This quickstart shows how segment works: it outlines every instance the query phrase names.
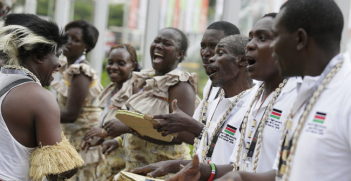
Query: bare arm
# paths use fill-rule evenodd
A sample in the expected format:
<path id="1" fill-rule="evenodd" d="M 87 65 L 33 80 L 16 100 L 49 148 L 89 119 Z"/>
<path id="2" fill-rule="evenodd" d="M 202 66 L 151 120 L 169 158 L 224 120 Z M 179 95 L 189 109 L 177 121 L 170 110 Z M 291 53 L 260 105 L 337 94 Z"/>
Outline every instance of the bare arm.
<path id="1" fill-rule="evenodd" d="M 45 89 L 41 89 L 37 95 L 40 95 L 32 98 L 36 100 L 41 103 L 33 106 L 35 114 L 34 115 L 37 142 L 39 146 L 55 145 L 57 143 L 61 142 L 60 115 L 60 110 L 58 105 L 55 99 L 50 92 Z M 60 174 L 59 173 L 60 177 L 65 177 L 69 178 L 73 176 L 77 171 L 77 169 L 73 169 Z M 58 175 L 50 175 L 49 178 L 53 179 L 58 178 Z"/>
<path id="2" fill-rule="evenodd" d="M 79 115 L 81 111 L 86 98 L 88 95 L 89 91 L 89 87 L 91 83 L 91 78 L 81 73 L 82 74 L 75 75 L 72 80 L 70 89 L 65 110 L 61 110 L 61 123 L 71 123 L 75 122 Z"/>
<path id="3" fill-rule="evenodd" d="M 177 84 L 169 88 L 169 102 L 171 103 L 174 101 L 172 100 L 177 100 L 177 107 L 189 116 L 192 116 L 194 112 L 195 108 L 195 92 L 192 86 L 187 82 L 180 82 Z M 187 143 L 193 143 L 195 136 L 192 134 L 188 132 L 180 132 L 178 136 L 178 139 Z M 171 104 L 169 106 L 169 112 L 173 112 L 172 104 Z"/>

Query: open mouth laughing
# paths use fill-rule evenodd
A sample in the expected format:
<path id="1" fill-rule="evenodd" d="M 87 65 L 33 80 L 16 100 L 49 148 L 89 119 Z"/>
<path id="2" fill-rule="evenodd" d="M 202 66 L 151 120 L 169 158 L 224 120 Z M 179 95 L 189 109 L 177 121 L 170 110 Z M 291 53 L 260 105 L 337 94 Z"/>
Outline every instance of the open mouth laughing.
<path id="1" fill-rule="evenodd" d="M 163 55 L 160 53 L 154 52 L 153 61 L 155 63 L 161 63 L 163 60 Z"/>

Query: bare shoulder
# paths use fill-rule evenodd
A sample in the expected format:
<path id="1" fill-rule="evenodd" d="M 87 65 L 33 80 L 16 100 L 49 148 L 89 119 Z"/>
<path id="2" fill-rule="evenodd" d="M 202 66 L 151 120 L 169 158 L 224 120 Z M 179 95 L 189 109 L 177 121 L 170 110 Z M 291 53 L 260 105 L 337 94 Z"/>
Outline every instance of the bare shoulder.
<path id="1" fill-rule="evenodd" d="M 51 92 L 46 89 L 35 83 L 25 83 L 14 88 L 9 92 L 6 98 L 7 99 L 11 102 L 18 103 L 16 104 L 20 103 L 21 107 L 25 105 L 28 109 L 45 108 L 56 108 L 58 106 L 54 97 Z"/>
<path id="2" fill-rule="evenodd" d="M 169 92 L 170 94 L 181 95 L 185 95 L 183 94 L 187 93 L 191 95 L 195 95 L 195 93 L 194 88 L 189 84 L 191 83 L 185 82 L 179 82 L 173 86 L 169 87 Z"/>

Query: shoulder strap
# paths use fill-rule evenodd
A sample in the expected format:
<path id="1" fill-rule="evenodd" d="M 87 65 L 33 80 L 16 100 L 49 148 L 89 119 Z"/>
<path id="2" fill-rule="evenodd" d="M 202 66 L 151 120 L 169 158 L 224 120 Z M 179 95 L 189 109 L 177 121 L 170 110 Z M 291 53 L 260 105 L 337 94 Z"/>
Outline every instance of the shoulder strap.
<path id="1" fill-rule="evenodd" d="M 34 80 L 28 79 L 20 79 L 18 80 L 17 80 L 9 84 L 2 89 L 0 91 L 0 97 L 7 92 L 12 88 L 18 85 L 26 82 L 30 82 Z"/>

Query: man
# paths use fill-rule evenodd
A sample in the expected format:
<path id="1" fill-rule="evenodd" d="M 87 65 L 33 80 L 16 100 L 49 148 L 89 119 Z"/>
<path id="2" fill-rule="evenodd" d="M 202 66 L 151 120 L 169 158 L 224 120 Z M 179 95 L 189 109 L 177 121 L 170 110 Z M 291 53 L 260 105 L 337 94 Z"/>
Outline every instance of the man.
<path id="1" fill-rule="evenodd" d="M 252 174 L 240 172 L 233 172 L 219 180 L 233 180 L 237 181 L 246 180 L 276 180 L 290 180 L 350 180 L 351 176 L 349 160 L 351 159 L 350 113 L 351 107 L 350 93 L 351 67 L 349 58 L 343 54 L 339 54 L 340 50 L 341 35 L 343 27 L 343 15 L 334 0 L 295 0 L 286 2 L 282 7 L 273 26 L 275 39 L 272 44 L 282 76 L 303 76 L 303 82 L 297 84 L 298 94 L 293 108 L 289 116 L 291 120 L 287 122 L 281 142 L 281 148 L 278 152 L 276 162 L 273 167 L 277 172 L 273 171 L 261 174 Z"/>
<path id="2" fill-rule="evenodd" d="M 207 112 L 206 121 L 199 139 L 194 146 L 198 149 L 194 149 L 200 156 L 201 162 L 206 163 L 224 164 L 229 162 L 226 156 L 226 154 L 228 158 L 231 154 L 237 141 L 238 132 L 243 117 L 247 109 L 247 105 L 245 103 L 252 99 L 252 81 L 248 76 L 246 69 L 247 63 L 245 57 L 245 48 L 249 38 L 239 35 L 232 35 L 222 39 L 217 46 L 215 56 L 209 59 L 210 64 L 207 67 L 209 71 L 213 87 L 214 86 L 222 88 L 224 93 L 214 100 L 208 102 L 208 108 L 203 110 L 202 112 Z M 179 171 L 179 164 L 185 165 L 192 161 L 190 160 L 173 160 L 150 165 L 150 167 L 161 165 L 163 173 L 160 173 L 160 169 L 150 174 L 156 173 L 151 176 L 158 176 Z M 147 173 L 149 168 L 145 167 L 135 171 L 135 173 Z M 176 103 L 172 103 L 176 113 L 173 114 L 181 113 L 181 110 L 177 109 Z M 201 123 L 193 121 L 187 125 L 192 128 L 192 123 Z M 201 107 L 205 106 L 203 103 Z"/>
<path id="3" fill-rule="evenodd" d="M 210 180 L 214 178 L 218 178 L 233 170 L 242 170 L 248 172 L 254 172 L 261 173 L 271 170 L 279 145 L 279 139 L 283 129 L 283 126 L 286 120 L 281 118 L 286 117 L 296 96 L 296 78 L 291 78 L 287 80 L 283 80 L 284 78 L 279 75 L 279 70 L 275 63 L 276 61 L 272 56 L 273 51 L 270 47 L 273 37 L 272 26 L 277 13 L 270 13 L 265 15 L 257 21 L 252 29 L 249 33 L 249 38 L 251 40 L 246 47 L 246 58 L 248 62 L 247 68 L 250 78 L 255 79 L 260 81 L 257 86 L 259 87 L 254 98 L 249 101 L 249 105 L 246 113 L 243 119 L 240 138 L 229 160 L 232 164 L 218 165 L 212 169 L 209 165 L 203 163 L 199 164 L 197 156 L 194 157 L 193 165 L 189 164 L 180 172 L 175 175 L 171 180 L 196 180 L 198 176 L 202 180 Z"/>
<path id="4" fill-rule="evenodd" d="M 62 33 L 56 24 L 41 19 L 35 15 L 25 14 L 9 14 L 6 19 L 4 26 L 0 28 L 0 45 L 1 59 L 5 60 L 6 65 L 1 68 L 0 79 L 0 103 L 1 107 L 0 128 L 0 180 L 22 181 L 35 180 L 41 180 L 46 176 L 48 180 L 53 180 L 69 178 L 75 174 L 77 168 L 83 165 L 83 161 L 80 156 L 61 133 L 60 124 L 60 110 L 52 94 L 41 86 L 49 86 L 53 79 L 52 74 L 58 71 L 60 64 L 58 58 L 62 52 L 62 47 L 67 43 L 67 36 Z"/>

